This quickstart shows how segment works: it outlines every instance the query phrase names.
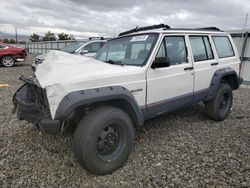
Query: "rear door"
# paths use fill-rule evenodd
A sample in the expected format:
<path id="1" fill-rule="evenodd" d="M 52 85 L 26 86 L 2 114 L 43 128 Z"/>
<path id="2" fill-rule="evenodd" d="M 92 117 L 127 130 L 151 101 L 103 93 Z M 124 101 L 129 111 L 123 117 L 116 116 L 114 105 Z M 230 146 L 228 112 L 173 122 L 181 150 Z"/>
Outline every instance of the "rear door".
<path id="1" fill-rule="evenodd" d="M 192 62 L 188 56 L 189 52 L 186 50 L 188 49 L 186 43 L 187 36 L 183 35 L 168 35 L 163 38 L 160 46 L 156 55 L 156 57 L 165 57 L 169 58 L 171 65 L 168 67 L 154 68 L 149 68 L 147 75 L 147 106 L 151 114 L 159 114 L 165 112 L 170 111 L 179 107 L 185 104 L 192 102 L 193 98 L 193 69 Z"/>
<path id="2" fill-rule="evenodd" d="M 211 80 L 215 71 L 215 70 L 218 65 L 218 59 L 216 55 L 217 54 L 213 52 L 213 49 L 211 41 L 212 40 L 210 36 L 208 35 L 189 35 L 189 40 L 191 48 L 192 53 L 192 57 L 194 64 L 194 95 L 196 100 L 200 99 L 206 95 L 211 82 Z"/>

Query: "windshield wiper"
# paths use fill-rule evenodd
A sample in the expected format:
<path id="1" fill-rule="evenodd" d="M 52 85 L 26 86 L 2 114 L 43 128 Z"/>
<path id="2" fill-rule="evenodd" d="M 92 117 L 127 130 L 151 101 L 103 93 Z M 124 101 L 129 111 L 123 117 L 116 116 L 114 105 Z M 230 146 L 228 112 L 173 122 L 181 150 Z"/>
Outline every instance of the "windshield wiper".
<path id="1" fill-rule="evenodd" d="M 118 61 L 110 60 L 106 60 L 108 61 L 104 61 L 111 64 L 115 64 L 123 66 L 125 65 L 122 61 Z"/>

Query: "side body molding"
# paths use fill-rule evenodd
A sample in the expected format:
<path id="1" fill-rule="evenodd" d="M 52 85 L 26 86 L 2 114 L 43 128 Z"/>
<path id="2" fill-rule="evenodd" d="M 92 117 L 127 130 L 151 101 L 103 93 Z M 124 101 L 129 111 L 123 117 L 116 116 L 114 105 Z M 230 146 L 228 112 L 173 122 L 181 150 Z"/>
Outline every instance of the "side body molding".
<path id="1" fill-rule="evenodd" d="M 225 82 L 229 83 L 229 84 L 232 88 L 234 90 L 238 89 L 240 84 L 239 79 L 236 72 L 232 68 L 228 67 L 224 68 L 216 70 L 214 74 L 210 84 L 208 96 L 206 100 L 209 100 L 214 98 L 219 87 L 220 87 L 220 83 L 224 81 Z"/>
<path id="2" fill-rule="evenodd" d="M 105 87 L 93 89 L 84 90 L 76 91 L 70 93 L 63 98 L 58 107 L 55 116 L 54 120 L 63 120 L 67 118 L 70 114 L 72 112 L 78 107 L 85 105 L 87 105 L 93 103 L 114 101 L 114 106 L 119 105 L 117 101 L 121 101 L 120 106 L 125 109 L 125 110 L 130 116 L 133 121 L 136 125 L 143 125 L 144 121 L 142 113 L 136 101 L 136 100 L 129 90 L 121 86 L 114 86 L 110 87 Z"/>

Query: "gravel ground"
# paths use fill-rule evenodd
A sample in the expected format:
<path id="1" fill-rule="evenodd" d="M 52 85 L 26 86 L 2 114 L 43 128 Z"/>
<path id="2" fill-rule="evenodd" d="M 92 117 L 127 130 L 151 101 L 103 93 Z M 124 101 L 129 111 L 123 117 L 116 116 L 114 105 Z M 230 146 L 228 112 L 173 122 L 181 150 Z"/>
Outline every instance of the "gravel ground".
<path id="1" fill-rule="evenodd" d="M 0 67 L 0 83 L 8 83 L 10 87 L 0 88 L 0 187 L 114 187 L 207 187 L 250 187 L 250 89 L 242 88 L 234 93 L 234 104 L 233 111 L 225 121 L 219 123 L 209 120 L 202 112 L 202 105 L 198 105 L 172 113 L 150 121 L 146 123 L 144 129 L 137 135 L 134 149 L 127 163 L 121 168 L 109 175 L 101 176 L 96 176 L 88 173 L 78 165 L 71 150 L 72 142 L 72 135 L 60 135 L 55 137 L 41 134 L 32 125 L 22 121 L 18 121 L 15 115 L 11 115 L 12 105 L 12 96 L 14 92 L 21 84 L 19 78 L 21 74 L 26 75 L 30 74 L 30 63 L 34 60 L 34 55 L 30 55 L 29 59 L 25 62 L 13 68 L 8 68 Z"/>

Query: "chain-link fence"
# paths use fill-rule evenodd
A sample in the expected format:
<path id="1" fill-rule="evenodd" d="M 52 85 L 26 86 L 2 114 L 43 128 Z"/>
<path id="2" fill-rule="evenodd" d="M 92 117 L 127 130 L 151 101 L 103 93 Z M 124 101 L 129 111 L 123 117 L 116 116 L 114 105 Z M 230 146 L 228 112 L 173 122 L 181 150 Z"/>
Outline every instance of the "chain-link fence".
<path id="1" fill-rule="evenodd" d="M 59 41 L 50 41 L 34 42 L 29 42 L 25 44 L 25 49 L 30 53 L 34 53 L 41 54 L 46 53 L 51 50 L 59 50 L 63 48 L 67 45 L 73 42 L 75 42 L 75 40 L 61 40 Z"/>

